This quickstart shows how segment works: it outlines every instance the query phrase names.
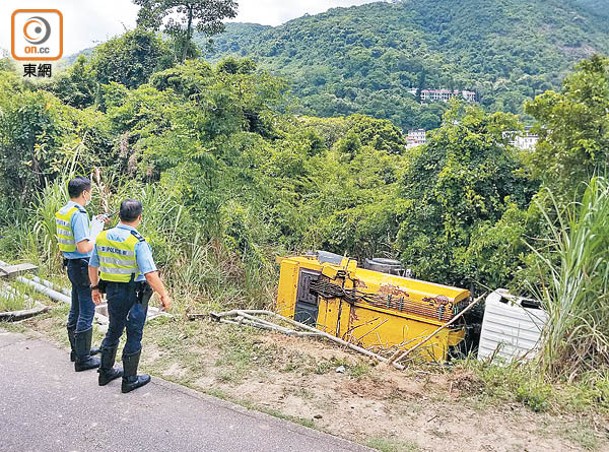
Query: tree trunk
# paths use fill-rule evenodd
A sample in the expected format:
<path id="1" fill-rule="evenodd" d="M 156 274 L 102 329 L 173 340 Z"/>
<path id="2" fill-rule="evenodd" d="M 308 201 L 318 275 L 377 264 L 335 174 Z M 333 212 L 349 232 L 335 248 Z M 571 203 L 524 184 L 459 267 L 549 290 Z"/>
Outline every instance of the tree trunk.
<path id="1" fill-rule="evenodd" d="M 192 37 L 193 12 L 192 6 L 188 6 L 188 20 L 186 34 L 186 38 L 183 44 L 182 54 L 181 59 L 182 64 L 187 57 L 190 44 Z"/>

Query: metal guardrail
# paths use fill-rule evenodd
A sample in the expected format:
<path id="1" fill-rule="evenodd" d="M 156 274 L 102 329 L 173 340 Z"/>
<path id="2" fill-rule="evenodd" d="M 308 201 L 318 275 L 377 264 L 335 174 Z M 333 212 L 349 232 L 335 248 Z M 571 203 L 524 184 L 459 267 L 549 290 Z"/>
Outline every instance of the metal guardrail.
<path id="1" fill-rule="evenodd" d="M 21 264 L 18 266 L 13 266 L 5 262 L 0 260 L 0 268 L 14 269 L 19 268 L 19 272 L 13 271 L 11 273 L 15 280 L 33 289 L 39 293 L 46 296 L 54 301 L 67 304 L 71 304 L 71 292 L 67 289 L 59 286 L 47 280 L 33 275 L 13 276 L 24 271 L 30 271 L 38 267 L 28 264 Z M 109 324 L 109 319 L 107 313 L 107 303 L 96 306 L 95 319 L 102 331 L 106 330 Z M 162 311 L 158 308 L 150 307 L 148 310 L 147 321 L 158 317 L 171 315 Z"/>

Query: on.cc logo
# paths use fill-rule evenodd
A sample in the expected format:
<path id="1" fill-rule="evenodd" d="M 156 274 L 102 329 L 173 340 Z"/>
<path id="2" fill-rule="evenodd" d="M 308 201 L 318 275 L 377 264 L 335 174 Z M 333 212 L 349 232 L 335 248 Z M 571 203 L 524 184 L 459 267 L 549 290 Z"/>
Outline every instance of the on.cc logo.
<path id="1" fill-rule="evenodd" d="M 40 45 L 46 42 L 49 38 L 51 34 L 51 27 L 48 21 L 42 17 L 38 16 L 29 18 L 24 26 L 23 31 L 26 40 L 31 44 Z"/>
<path id="2" fill-rule="evenodd" d="M 14 59 L 20 61 L 52 61 L 59 60 L 63 54 L 63 17 L 61 11 L 54 9 L 21 9 L 14 11 L 12 17 L 12 43 L 11 52 Z"/>

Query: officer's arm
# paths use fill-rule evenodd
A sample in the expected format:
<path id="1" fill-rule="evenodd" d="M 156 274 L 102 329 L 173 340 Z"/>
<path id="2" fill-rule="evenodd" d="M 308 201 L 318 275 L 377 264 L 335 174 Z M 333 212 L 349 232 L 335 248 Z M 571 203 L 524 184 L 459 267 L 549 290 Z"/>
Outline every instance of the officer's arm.
<path id="1" fill-rule="evenodd" d="M 158 271 L 154 271 L 145 274 L 146 280 L 153 290 L 159 294 L 161 302 L 165 310 L 169 310 L 171 306 L 171 300 L 167 291 L 164 285 L 159 276 Z"/>
<path id="2" fill-rule="evenodd" d="M 99 283 L 99 277 L 98 270 L 100 265 L 99 258 L 96 247 L 94 247 L 91 257 L 89 261 L 88 272 L 91 287 L 96 287 Z M 97 288 L 92 290 L 92 297 L 95 304 L 97 305 L 101 304 L 102 300 L 102 295 L 100 290 Z"/>
<path id="3" fill-rule="evenodd" d="M 88 273 L 91 286 L 97 286 L 99 281 L 98 268 L 93 266 L 89 265 L 88 269 Z"/>
<path id="4" fill-rule="evenodd" d="M 76 244 L 77 250 L 79 253 L 86 254 L 92 251 L 94 247 L 93 243 L 87 239 L 84 240 Z"/>
<path id="5" fill-rule="evenodd" d="M 72 227 L 78 253 L 87 254 L 93 250 L 94 245 L 90 238 L 90 231 L 88 218 L 86 213 L 78 212 L 72 217 Z"/>
<path id="6" fill-rule="evenodd" d="M 158 270 L 153 272 L 145 273 L 145 277 L 151 288 L 161 296 L 168 295 L 167 291 L 164 285 L 159 276 Z"/>

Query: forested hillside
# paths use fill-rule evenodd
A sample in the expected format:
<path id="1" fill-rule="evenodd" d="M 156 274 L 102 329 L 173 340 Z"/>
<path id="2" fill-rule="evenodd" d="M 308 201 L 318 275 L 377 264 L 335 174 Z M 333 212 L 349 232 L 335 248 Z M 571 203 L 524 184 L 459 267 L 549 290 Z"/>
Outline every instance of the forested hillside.
<path id="1" fill-rule="evenodd" d="M 606 0 L 573 0 L 576 5 L 581 7 L 599 16 L 604 17 L 609 17 L 609 10 L 608 5 Z"/>
<path id="2" fill-rule="evenodd" d="M 349 114 L 358 112 L 389 119 L 404 129 L 415 127 L 433 128 L 438 126 L 445 105 L 434 104 L 422 107 L 408 91 L 408 87 L 463 89 L 476 90 L 482 104 L 493 111 L 521 112 L 523 101 L 551 88 L 557 88 L 566 72 L 578 61 L 595 53 L 609 53 L 609 21 L 604 17 L 609 9 L 609 0 L 409 0 L 397 3 L 373 3 L 357 7 L 334 9 L 316 16 L 305 16 L 275 28 L 249 24 L 228 24 L 226 33 L 216 37 L 213 51 L 207 52 L 206 57 L 214 60 L 229 54 L 248 56 L 290 81 L 298 103 L 297 112 L 327 116 Z"/>

